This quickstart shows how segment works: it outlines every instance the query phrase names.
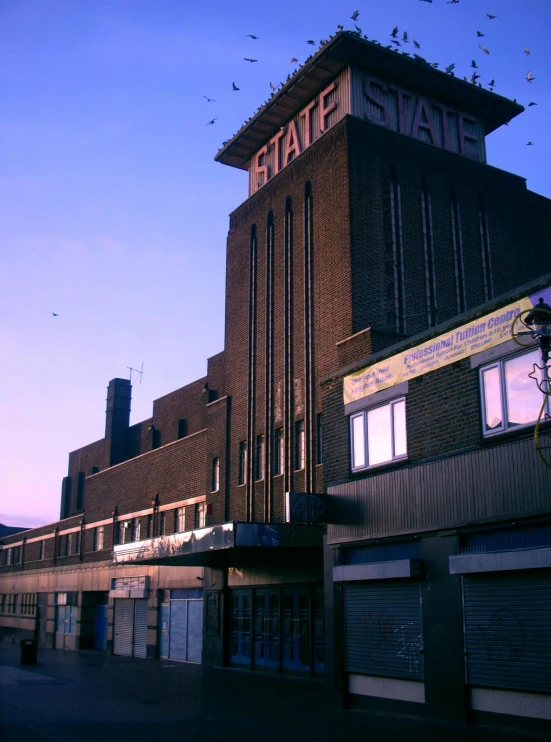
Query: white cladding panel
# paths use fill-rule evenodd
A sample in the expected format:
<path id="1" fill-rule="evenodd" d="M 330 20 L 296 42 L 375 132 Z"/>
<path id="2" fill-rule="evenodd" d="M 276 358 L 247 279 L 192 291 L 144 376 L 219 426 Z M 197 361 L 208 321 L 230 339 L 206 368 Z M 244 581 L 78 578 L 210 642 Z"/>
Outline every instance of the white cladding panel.
<path id="1" fill-rule="evenodd" d="M 248 166 L 249 174 L 249 195 L 251 195 L 294 159 L 311 144 L 316 141 L 329 129 L 346 115 L 350 113 L 350 68 L 346 68 L 334 80 L 335 89 L 329 90 L 333 83 L 313 99 L 314 105 L 305 116 L 305 112 L 312 104 L 311 102 L 289 122 L 285 128 L 285 133 L 280 132 L 271 139 L 266 148 L 262 148 L 251 159 Z M 293 135 L 291 121 L 296 129 L 298 142 L 293 146 Z M 322 108 L 332 107 L 333 110 L 321 119 Z M 266 179 L 266 171 L 258 171 L 264 166 L 268 168 Z"/>
<path id="2" fill-rule="evenodd" d="M 486 162 L 484 129 L 482 121 L 466 113 L 410 90 L 406 90 L 399 85 L 372 75 L 367 71 L 352 67 L 351 72 L 351 114 L 385 127 L 439 147 L 471 158 L 480 162 Z"/>

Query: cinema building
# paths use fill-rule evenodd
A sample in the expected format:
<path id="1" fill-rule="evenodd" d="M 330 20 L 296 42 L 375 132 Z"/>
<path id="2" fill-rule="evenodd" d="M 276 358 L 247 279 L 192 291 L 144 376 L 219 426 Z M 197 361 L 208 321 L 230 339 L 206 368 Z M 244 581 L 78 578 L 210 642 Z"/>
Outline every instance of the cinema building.
<path id="1" fill-rule="evenodd" d="M 105 438 L 70 454 L 59 522 L 4 539 L 0 584 L 3 635 L 18 637 L 32 629 L 38 604 L 42 644 L 75 649 L 97 646 L 113 652 L 324 678 L 348 701 L 450 716 L 538 706 L 540 716 L 549 713 L 549 636 L 538 633 L 549 610 L 550 474 L 531 441 L 537 416 L 516 425 L 494 400 L 507 401 L 509 358 L 518 358 L 508 339 L 515 310 L 548 295 L 550 201 L 527 190 L 525 180 L 486 164 L 485 136 L 522 112 L 522 106 L 351 34 L 340 33 L 319 49 L 215 156 L 220 163 L 248 171 L 249 197 L 231 214 L 227 244 L 225 349 L 209 360 L 206 376 L 155 401 L 151 419 L 129 426 L 131 383 L 119 378 L 109 382 Z M 536 642 L 547 669 L 495 670 L 508 651 L 516 662 L 531 655 Z M 483 407 L 479 379 L 489 379 L 505 391 Z M 515 602 L 519 581 L 529 590 L 522 612 Z M 378 420 L 380 451 L 372 453 L 373 420 Z M 523 640 L 500 634 L 508 620 Z M 371 366 L 386 386 L 369 387 Z M 514 619 L 500 613 L 501 595 Z M 410 375 L 396 375 L 402 362 Z"/>

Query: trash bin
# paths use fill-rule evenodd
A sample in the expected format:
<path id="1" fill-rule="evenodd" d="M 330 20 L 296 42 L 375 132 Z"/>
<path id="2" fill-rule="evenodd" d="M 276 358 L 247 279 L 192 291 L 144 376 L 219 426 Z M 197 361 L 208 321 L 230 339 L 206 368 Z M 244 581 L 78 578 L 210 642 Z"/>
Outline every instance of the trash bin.
<path id="1" fill-rule="evenodd" d="M 32 665 L 37 663 L 37 639 L 22 639 L 21 642 L 21 654 L 20 663 L 23 665 Z"/>

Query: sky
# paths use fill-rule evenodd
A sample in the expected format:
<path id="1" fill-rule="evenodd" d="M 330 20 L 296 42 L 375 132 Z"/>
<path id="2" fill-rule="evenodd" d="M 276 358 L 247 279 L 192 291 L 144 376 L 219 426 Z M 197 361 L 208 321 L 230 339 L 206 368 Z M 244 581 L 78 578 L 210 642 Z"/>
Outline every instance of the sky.
<path id="1" fill-rule="evenodd" d="M 357 0 L 346 9 L 342 2 L 299 3 L 281 0 L 274 7 L 252 0 L 230 3 L 219 0 L 0 0 L 0 404 L 3 422 L 0 433 L 0 522 L 28 527 L 58 519 L 61 481 L 67 472 L 68 452 L 104 437 L 106 388 L 109 380 L 143 367 L 142 384 L 134 372 L 131 424 L 151 416 L 153 400 L 206 374 L 206 359 L 223 349 L 226 239 L 229 213 L 247 198 L 247 173 L 214 162 L 215 153 L 271 94 L 270 82 L 277 86 L 286 76 L 316 48 L 305 41 L 327 39 L 339 23 L 353 31 L 352 11 L 359 10 L 356 23 L 368 37 L 386 44 L 395 25 L 422 45 L 418 53 L 444 67 L 454 62 L 456 76 L 472 76 L 471 61 L 477 62 L 483 85 L 495 79 L 495 92 L 517 100 L 527 111 L 487 138 L 488 163 L 526 178 L 528 188 L 551 198 L 551 147 L 548 133 L 551 114 L 550 53 L 551 5 L 547 0 L 432 0 L 389 0 L 379 3 Z"/>

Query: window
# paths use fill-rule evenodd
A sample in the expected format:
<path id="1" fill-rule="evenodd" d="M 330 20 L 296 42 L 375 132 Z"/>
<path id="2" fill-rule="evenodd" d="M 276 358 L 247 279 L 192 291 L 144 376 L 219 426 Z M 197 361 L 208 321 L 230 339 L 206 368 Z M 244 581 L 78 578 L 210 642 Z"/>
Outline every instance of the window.
<path id="1" fill-rule="evenodd" d="M 284 435 L 283 428 L 278 428 L 275 432 L 275 439 L 276 443 L 275 450 L 275 475 L 282 475 L 284 472 L 285 450 L 284 443 Z"/>
<path id="2" fill-rule="evenodd" d="M 38 559 L 40 560 L 44 560 L 45 552 L 45 541 L 43 540 L 39 542 L 39 554 Z"/>
<path id="3" fill-rule="evenodd" d="M 212 468 L 212 491 L 215 492 L 219 491 L 220 485 L 220 459 L 221 458 L 217 457 L 213 459 Z"/>
<path id="4" fill-rule="evenodd" d="M 146 530 L 146 538 L 152 538 L 153 536 L 153 516 L 154 515 L 151 514 L 147 515 Z"/>
<path id="5" fill-rule="evenodd" d="M 132 522 L 132 541 L 135 542 L 140 540 L 141 532 L 141 523 L 139 518 L 134 518 Z"/>
<path id="6" fill-rule="evenodd" d="M 161 511 L 163 512 L 160 512 L 159 523 L 159 535 L 161 536 L 165 535 L 166 527 L 166 515 L 165 511 Z"/>
<path id="7" fill-rule="evenodd" d="M 176 513 L 176 532 L 184 532 L 186 529 L 186 507 L 178 507 Z"/>
<path id="8" fill-rule="evenodd" d="M 323 440 L 322 417 L 321 413 L 317 415 L 317 463 L 322 465 L 323 461 Z"/>
<path id="9" fill-rule="evenodd" d="M 11 564 L 12 556 L 12 550 L 13 549 L 9 548 L 5 550 L 4 559 L 4 563 L 7 567 Z"/>
<path id="10" fill-rule="evenodd" d="M 99 526 L 94 529 L 94 535 L 93 550 L 98 551 L 103 550 L 104 546 L 104 526 Z"/>
<path id="11" fill-rule="evenodd" d="M 197 528 L 204 528 L 206 524 L 206 502 L 202 502 L 197 504 Z"/>
<path id="12" fill-rule="evenodd" d="M 256 439 L 256 480 L 260 480 L 264 479 L 264 435 L 258 435 Z"/>
<path id="13" fill-rule="evenodd" d="M 534 365 L 541 364 L 541 355 L 538 349 L 492 363 L 480 369 L 483 433 L 487 436 L 522 426 L 534 424 L 537 420 L 543 401 L 543 396 L 534 379 L 528 376 L 534 372 Z M 540 371 L 537 378 L 541 381 Z"/>
<path id="14" fill-rule="evenodd" d="M 63 552 L 63 536 L 59 535 L 58 534 L 57 549 L 57 556 L 61 556 Z"/>
<path id="15" fill-rule="evenodd" d="M 245 441 L 241 441 L 239 447 L 238 478 L 239 476 L 238 483 L 241 485 L 246 482 L 247 458 L 247 446 Z"/>
<path id="16" fill-rule="evenodd" d="M 67 556 L 71 554 L 73 535 L 74 534 L 70 533 L 66 535 L 65 550 L 65 556 Z"/>
<path id="17" fill-rule="evenodd" d="M 305 435 L 304 420 L 295 422 L 295 427 L 296 439 L 295 443 L 296 447 L 295 454 L 295 469 L 298 470 L 304 469 L 305 465 Z"/>
<path id="18" fill-rule="evenodd" d="M 383 405 L 363 411 L 350 417 L 351 452 L 352 470 L 356 471 L 401 458 L 407 456 L 405 398 L 400 398 Z"/>
<path id="19" fill-rule="evenodd" d="M 80 535 L 81 537 L 80 531 L 74 533 L 74 554 L 79 554 L 80 552 Z"/>

